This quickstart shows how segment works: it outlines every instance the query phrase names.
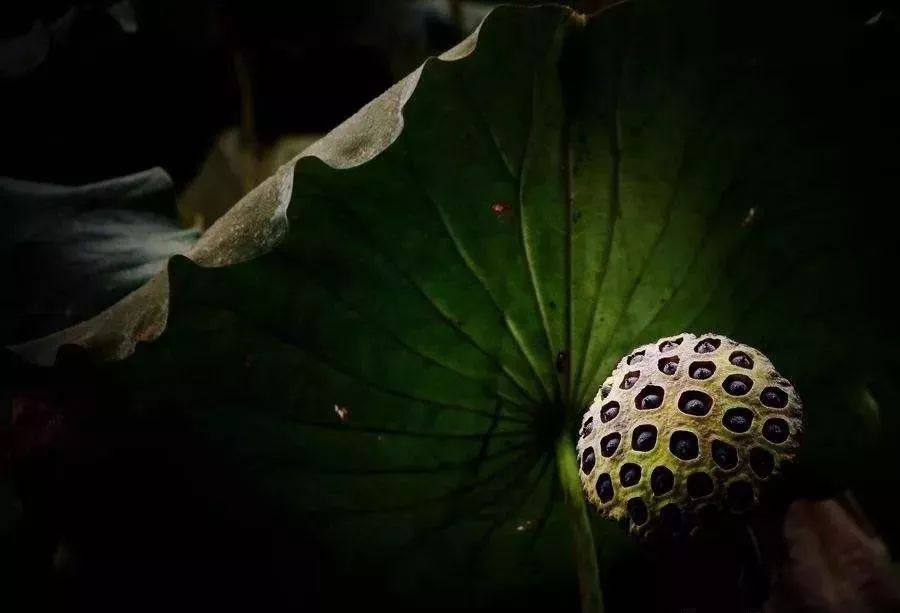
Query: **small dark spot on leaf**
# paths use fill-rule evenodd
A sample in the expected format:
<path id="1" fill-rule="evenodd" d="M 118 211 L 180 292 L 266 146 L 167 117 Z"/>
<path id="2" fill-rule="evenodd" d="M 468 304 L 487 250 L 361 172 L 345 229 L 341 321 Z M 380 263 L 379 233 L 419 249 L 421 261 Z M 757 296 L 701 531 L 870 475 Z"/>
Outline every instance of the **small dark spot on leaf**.
<path id="1" fill-rule="evenodd" d="M 648 520 L 648 513 L 646 505 L 641 498 L 631 498 L 626 504 L 626 508 L 631 519 L 635 525 L 642 525 Z"/>
<path id="2" fill-rule="evenodd" d="M 607 473 L 599 475 L 596 487 L 596 491 L 601 502 L 607 502 L 613 498 L 614 493 L 614 489 L 610 475 Z"/>
<path id="3" fill-rule="evenodd" d="M 722 421 L 723 425 L 729 430 L 736 433 L 745 433 L 750 429 L 752 422 L 753 414 L 749 409 L 742 407 L 735 407 L 727 410 L 724 415 Z"/>
<path id="4" fill-rule="evenodd" d="M 715 462 L 719 467 L 725 470 L 733 469 L 737 464 L 738 460 L 738 456 L 736 448 L 729 444 L 719 440 L 713 440 L 711 444 L 712 455 Z"/>
<path id="5" fill-rule="evenodd" d="M 747 376 L 740 374 L 732 374 L 727 377 L 723 383 L 722 386 L 725 391 L 731 395 L 736 396 L 741 396 L 747 394 L 750 390 L 753 384 L 752 380 Z"/>
<path id="6" fill-rule="evenodd" d="M 714 489 L 714 484 L 712 478 L 706 473 L 699 472 L 688 475 L 687 482 L 687 489 L 690 496 L 694 498 L 698 498 L 706 496 L 712 493 Z"/>
<path id="7" fill-rule="evenodd" d="M 664 391 L 660 386 L 648 385 L 636 396 L 635 401 L 636 408 L 640 410 L 651 410 L 660 407 L 663 402 L 664 395 Z"/>
<path id="8" fill-rule="evenodd" d="M 642 424 L 635 428 L 632 435 L 632 448 L 638 451 L 646 452 L 650 451 L 655 447 L 657 439 L 657 428 L 650 424 Z"/>
<path id="9" fill-rule="evenodd" d="M 671 470 L 664 466 L 658 466 L 651 472 L 651 488 L 654 494 L 658 496 L 668 492 L 674 487 L 674 475 Z"/>
<path id="10" fill-rule="evenodd" d="M 601 438 L 601 454 L 605 457 L 611 457 L 615 452 L 619 446 L 621 439 L 621 435 L 618 433 L 611 433 Z"/>
<path id="11" fill-rule="evenodd" d="M 564 351 L 560 351 L 557 355 L 555 364 L 557 372 L 561 374 L 565 373 L 568 369 L 568 361 L 569 359 L 568 352 Z"/>
<path id="12" fill-rule="evenodd" d="M 548 304 L 549 308 L 554 310 L 557 308 L 557 304 L 553 301 L 549 301 Z"/>
<path id="13" fill-rule="evenodd" d="M 587 447 L 584 451 L 582 457 L 582 469 L 585 474 L 589 474 L 593 469 L 595 465 L 596 460 L 593 447 Z"/>
<path id="14" fill-rule="evenodd" d="M 730 355 L 729 359 L 730 363 L 741 368 L 750 369 L 753 367 L 753 361 L 751 357 L 745 353 L 741 351 L 735 351 Z"/>
<path id="15" fill-rule="evenodd" d="M 671 453 L 680 459 L 685 460 L 691 460 L 699 457 L 699 443 L 696 435 L 691 432 L 678 430 L 671 435 L 669 446 Z"/>
<path id="16" fill-rule="evenodd" d="M 789 430 L 788 422 L 780 418 L 770 418 L 764 422 L 762 432 L 764 437 L 769 441 L 773 443 L 782 443 L 788 438 Z"/>
<path id="17" fill-rule="evenodd" d="M 776 387 L 765 387 L 760 395 L 760 401 L 766 406 L 772 408 L 784 408 L 788 402 L 788 396 L 786 392 Z"/>
<path id="18" fill-rule="evenodd" d="M 619 413 L 620 407 L 619 403 L 615 401 L 611 401 L 602 406 L 601 411 L 601 423 L 606 423 L 610 421 L 616 417 Z"/>
<path id="19" fill-rule="evenodd" d="M 678 409 L 687 414 L 695 416 L 705 416 L 710 412 L 713 402 L 711 397 L 707 394 L 699 390 L 687 390 L 680 395 L 678 403 Z"/>
<path id="20" fill-rule="evenodd" d="M 758 447 L 754 447 L 749 452 L 748 457 L 750 465 L 754 473 L 761 478 L 765 478 L 771 475 L 774 469 L 774 459 L 772 455 L 764 449 Z"/>

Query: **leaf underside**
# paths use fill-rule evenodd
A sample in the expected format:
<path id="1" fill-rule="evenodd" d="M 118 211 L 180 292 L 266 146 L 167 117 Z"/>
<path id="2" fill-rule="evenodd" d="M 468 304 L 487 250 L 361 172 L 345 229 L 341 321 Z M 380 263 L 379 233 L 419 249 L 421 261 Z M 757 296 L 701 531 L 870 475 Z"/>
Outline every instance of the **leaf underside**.
<path id="1" fill-rule="evenodd" d="M 764 16 L 699 0 L 675 3 L 636 2 L 617 5 L 587 20 L 560 7 L 496 10 L 482 23 L 472 50 L 453 60 L 429 59 L 402 110 L 402 128 L 373 157 L 347 165 L 304 155 L 293 163 L 289 205 L 275 208 L 262 231 L 231 213 L 230 231 L 265 235 L 266 253 L 226 266 L 210 254 L 170 260 L 166 284 L 146 301 L 168 301 L 166 327 L 157 341 L 138 345 L 134 356 L 106 367 L 142 412 L 187 411 L 210 446 L 229 455 L 261 495 L 281 500 L 329 549 L 349 578 L 378 567 L 387 592 L 449 602 L 479 602 L 546 589 L 574 590 L 575 578 L 554 459 L 554 442 L 590 402 L 619 357 L 638 344 L 683 331 L 715 331 L 760 348 L 795 382 L 809 409 L 809 464 L 821 461 L 840 430 L 831 391 L 860 381 L 851 351 L 878 351 L 870 323 L 883 315 L 867 289 L 880 246 L 838 239 L 864 233 L 863 220 L 851 210 L 841 143 L 826 128 L 831 109 L 821 101 L 837 58 L 825 46 L 785 56 L 781 29 L 763 37 Z M 615 527 L 597 522 L 596 539 L 607 562 L 630 547 Z"/>

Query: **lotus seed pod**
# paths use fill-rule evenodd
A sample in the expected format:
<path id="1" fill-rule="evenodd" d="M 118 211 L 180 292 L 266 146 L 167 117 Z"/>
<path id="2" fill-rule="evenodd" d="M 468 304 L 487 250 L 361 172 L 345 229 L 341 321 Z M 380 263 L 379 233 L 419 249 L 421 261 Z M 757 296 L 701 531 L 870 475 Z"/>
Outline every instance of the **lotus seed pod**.
<path id="1" fill-rule="evenodd" d="M 802 404 L 791 383 L 777 372 L 769 359 L 758 350 L 717 334 L 692 335 L 686 333 L 636 348 L 622 359 L 600 389 L 584 416 L 578 446 L 581 483 L 589 501 L 606 517 L 629 527 L 629 531 L 640 538 L 669 534 L 691 524 L 687 519 L 701 517 L 714 508 L 737 514 L 749 512 L 781 476 L 786 463 L 795 461 L 802 432 Z"/>

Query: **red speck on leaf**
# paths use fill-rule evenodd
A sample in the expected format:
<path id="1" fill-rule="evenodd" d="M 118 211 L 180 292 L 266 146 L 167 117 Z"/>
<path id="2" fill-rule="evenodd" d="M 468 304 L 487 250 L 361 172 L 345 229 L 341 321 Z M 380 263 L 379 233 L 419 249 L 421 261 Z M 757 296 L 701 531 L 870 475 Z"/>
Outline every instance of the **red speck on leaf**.
<path id="1" fill-rule="evenodd" d="M 506 216 L 510 212 L 512 208 L 508 202 L 502 201 L 496 201 L 491 204 L 491 209 L 495 216 L 499 218 Z"/>
<path id="2" fill-rule="evenodd" d="M 349 419 L 350 415 L 350 410 L 346 407 L 335 403 L 334 408 L 335 413 L 338 417 L 343 423 L 347 423 Z"/>
<path id="3" fill-rule="evenodd" d="M 152 322 L 140 329 L 134 336 L 134 340 L 138 342 L 149 342 L 158 337 L 161 331 L 161 326 L 156 322 Z"/>

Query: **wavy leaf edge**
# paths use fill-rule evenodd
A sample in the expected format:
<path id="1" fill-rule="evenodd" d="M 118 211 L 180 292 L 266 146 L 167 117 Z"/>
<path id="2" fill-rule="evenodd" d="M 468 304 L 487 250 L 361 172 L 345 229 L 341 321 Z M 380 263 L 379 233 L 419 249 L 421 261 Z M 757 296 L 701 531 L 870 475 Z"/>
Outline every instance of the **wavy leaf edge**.
<path id="1" fill-rule="evenodd" d="M 544 5 L 539 7 L 498 6 L 489 13 L 472 33 L 455 46 L 438 55 L 429 57 L 418 67 L 280 168 L 243 197 L 205 232 L 189 252 L 170 257 L 165 269 L 144 285 L 90 319 L 43 337 L 8 346 L 7 350 L 29 365 L 41 367 L 52 367 L 65 347 L 73 345 L 88 352 L 95 361 L 120 361 L 133 354 L 138 343 L 157 341 L 165 332 L 169 313 L 171 276 L 180 261 L 187 261 L 201 268 L 219 268 L 237 264 L 270 253 L 289 233 L 287 213 L 294 187 L 295 169 L 304 161 L 318 161 L 335 170 L 352 169 L 373 160 L 388 150 L 396 141 L 405 127 L 404 109 L 416 94 L 421 75 L 438 64 L 459 61 L 478 53 L 480 32 L 509 13 L 543 9 L 556 9 L 561 18 L 584 24 L 587 16 L 561 5 Z M 595 15 L 631 1 L 625 0 L 604 8 Z"/>

